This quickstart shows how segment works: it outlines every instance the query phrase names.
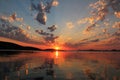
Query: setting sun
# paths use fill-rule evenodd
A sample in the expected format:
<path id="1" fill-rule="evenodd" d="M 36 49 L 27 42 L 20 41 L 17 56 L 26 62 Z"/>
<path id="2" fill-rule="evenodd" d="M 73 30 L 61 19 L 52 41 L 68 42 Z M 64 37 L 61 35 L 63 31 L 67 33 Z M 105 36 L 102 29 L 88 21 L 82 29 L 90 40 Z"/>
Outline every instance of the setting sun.
<path id="1" fill-rule="evenodd" d="M 55 49 L 58 50 L 61 48 L 57 46 L 56 45 Z"/>

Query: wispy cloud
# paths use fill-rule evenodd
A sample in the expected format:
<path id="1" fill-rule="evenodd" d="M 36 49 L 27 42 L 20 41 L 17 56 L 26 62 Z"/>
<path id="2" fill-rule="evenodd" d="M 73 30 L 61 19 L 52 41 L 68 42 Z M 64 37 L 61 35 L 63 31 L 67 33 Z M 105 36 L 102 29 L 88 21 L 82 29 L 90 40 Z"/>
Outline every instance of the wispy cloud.
<path id="1" fill-rule="evenodd" d="M 45 32 L 42 30 L 35 30 L 35 32 L 41 35 L 48 36 L 46 35 L 50 35 L 50 33 Z"/>
<path id="2" fill-rule="evenodd" d="M 116 22 L 115 22 L 112 27 L 115 28 L 116 28 L 120 29 L 120 21 Z"/>
<path id="3" fill-rule="evenodd" d="M 74 28 L 75 24 L 74 26 L 73 22 L 68 22 L 67 21 L 66 26 L 70 29 Z"/>
<path id="4" fill-rule="evenodd" d="M 12 22 L 16 21 L 21 22 L 23 21 L 23 18 L 17 18 L 17 14 L 15 13 L 13 13 L 13 14 L 7 17 L 8 16 L 1 16 L 1 19 L 8 20 L 6 21 Z"/>
<path id="5" fill-rule="evenodd" d="M 95 23 L 91 25 L 86 28 L 85 31 L 89 32 L 90 30 L 91 32 L 92 28 L 93 30 L 96 25 Z"/>
<path id="6" fill-rule="evenodd" d="M 54 34 L 50 34 L 52 35 L 45 36 L 43 37 L 46 42 L 49 43 L 55 43 L 55 41 L 58 37 L 59 39 L 59 36 L 54 36 Z"/>

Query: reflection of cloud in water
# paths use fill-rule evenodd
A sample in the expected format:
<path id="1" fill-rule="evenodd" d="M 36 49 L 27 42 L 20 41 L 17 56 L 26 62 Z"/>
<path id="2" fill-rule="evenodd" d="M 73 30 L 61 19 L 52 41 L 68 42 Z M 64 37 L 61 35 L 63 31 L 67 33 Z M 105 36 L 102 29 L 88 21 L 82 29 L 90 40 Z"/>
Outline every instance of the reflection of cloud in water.
<path id="1" fill-rule="evenodd" d="M 30 53 L 25 53 L 3 58 L 0 57 L 1 60 L 0 61 L 3 63 L 7 62 L 6 64 L 8 65 L 9 70 L 13 68 L 9 66 L 12 66 L 7 64 L 12 63 L 16 64 L 15 65 L 16 68 L 19 64 L 21 64 L 19 70 L 19 76 L 23 77 L 24 80 L 25 76 L 32 76 L 29 78 L 34 79 L 32 78 L 36 76 L 36 79 L 45 78 L 49 78 L 46 76 L 50 76 L 52 77 L 51 80 L 54 78 L 57 79 L 62 78 L 63 80 L 66 79 L 72 79 L 76 80 L 77 78 L 80 79 L 81 79 L 81 77 L 85 79 L 92 78 L 90 79 L 95 78 L 96 80 L 96 76 L 99 78 L 101 78 L 103 74 L 104 78 L 106 73 L 109 78 L 115 77 L 114 76 L 115 75 L 117 74 L 118 76 L 115 76 L 118 77 L 119 75 L 117 71 L 118 70 L 120 69 L 119 62 L 120 64 L 119 60 L 120 54 L 116 53 L 111 53 L 113 52 L 107 53 L 109 52 L 104 53 L 100 52 L 61 52 L 57 51 L 55 52 L 37 52 L 29 54 Z M 12 72 L 8 72 L 9 74 L 13 74 Z M 111 73 L 113 70 L 114 74 L 114 75 Z M 17 63 L 17 64 L 13 62 L 16 61 Z M 11 61 L 10 63 L 9 61 L 10 59 Z M 4 72 L 6 74 L 5 70 Z M 22 65 L 21 63 L 22 61 Z M 1 64 L 3 65 L 5 64 Z M 8 69 L 4 69 L 6 70 Z M 104 79 L 103 77 L 102 79 Z M 1 69 L 2 71 L 2 68 Z"/>

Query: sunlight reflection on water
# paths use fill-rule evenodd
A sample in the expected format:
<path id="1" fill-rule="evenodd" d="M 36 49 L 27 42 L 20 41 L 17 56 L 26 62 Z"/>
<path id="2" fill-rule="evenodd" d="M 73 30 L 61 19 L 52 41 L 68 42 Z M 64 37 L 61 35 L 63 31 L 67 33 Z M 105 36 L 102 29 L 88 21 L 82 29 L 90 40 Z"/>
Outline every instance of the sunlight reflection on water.
<path id="1" fill-rule="evenodd" d="M 1 80 L 108 80 L 119 80 L 120 78 L 120 61 L 119 63 L 120 58 L 120 54 L 115 52 L 62 52 L 57 51 L 53 52 L 35 52 L 31 53 L 23 52 L 19 54 L 14 55 L 0 56 L 0 76 Z"/>

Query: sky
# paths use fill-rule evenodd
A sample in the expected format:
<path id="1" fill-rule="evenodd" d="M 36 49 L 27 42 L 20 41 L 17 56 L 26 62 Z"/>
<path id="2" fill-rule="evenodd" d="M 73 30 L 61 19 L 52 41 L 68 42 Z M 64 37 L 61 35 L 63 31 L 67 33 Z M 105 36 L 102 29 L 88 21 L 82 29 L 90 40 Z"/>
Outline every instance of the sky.
<path id="1" fill-rule="evenodd" d="M 21 44 L 21 42 L 25 44 L 22 45 L 30 44 L 40 48 L 53 48 L 56 46 L 60 47 L 62 49 L 78 49 L 82 50 L 91 49 L 97 49 L 101 50 L 108 49 L 108 50 L 113 49 L 118 49 L 120 50 L 120 39 L 120 0 L 68 0 L 0 0 L 0 40 L 5 41 L 11 41 L 15 43 Z"/>

